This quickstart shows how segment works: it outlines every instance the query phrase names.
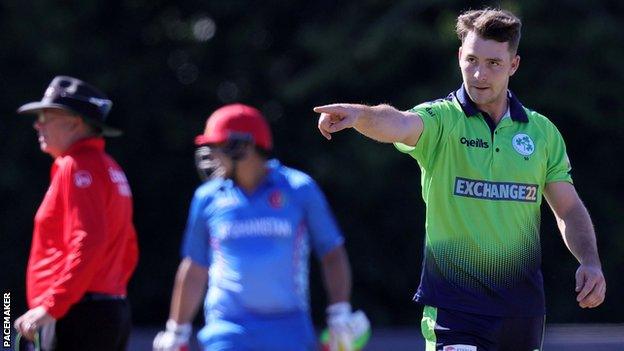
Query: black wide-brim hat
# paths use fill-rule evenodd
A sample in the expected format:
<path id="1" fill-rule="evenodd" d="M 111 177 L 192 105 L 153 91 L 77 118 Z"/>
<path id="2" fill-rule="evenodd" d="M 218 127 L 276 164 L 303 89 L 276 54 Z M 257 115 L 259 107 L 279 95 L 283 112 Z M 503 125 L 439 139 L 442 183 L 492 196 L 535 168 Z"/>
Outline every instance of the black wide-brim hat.
<path id="1" fill-rule="evenodd" d="M 81 116 L 86 122 L 95 126 L 101 130 L 103 136 L 112 137 L 120 136 L 122 131 L 104 123 L 112 106 L 112 101 L 107 98 L 102 92 L 89 84 L 79 79 L 67 76 L 57 76 L 52 81 L 45 92 L 41 101 L 27 103 L 19 108 L 17 112 L 21 114 L 29 114 L 38 113 L 45 108 L 55 108 L 64 109 Z"/>

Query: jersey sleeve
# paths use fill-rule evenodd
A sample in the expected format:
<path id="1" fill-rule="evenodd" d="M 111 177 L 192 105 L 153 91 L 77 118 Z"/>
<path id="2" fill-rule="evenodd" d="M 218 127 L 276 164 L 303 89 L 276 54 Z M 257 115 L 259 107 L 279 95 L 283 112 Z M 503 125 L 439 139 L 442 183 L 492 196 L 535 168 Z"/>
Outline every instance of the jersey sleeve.
<path id="1" fill-rule="evenodd" d="M 189 212 L 181 250 L 182 259 L 188 257 L 194 262 L 207 268 L 210 266 L 211 259 L 210 236 L 205 216 L 205 211 L 208 200 L 206 195 L 198 188 L 192 200 Z"/>
<path id="2" fill-rule="evenodd" d="M 331 211 L 328 203 L 324 195 L 314 180 L 310 179 L 300 189 L 300 195 L 303 201 L 306 221 L 309 230 L 312 247 L 317 257 L 322 257 L 327 253 L 336 247 L 344 243 L 344 239 Z"/>
<path id="3" fill-rule="evenodd" d="M 63 270 L 50 288 L 48 297 L 44 299 L 43 304 L 50 315 L 56 319 L 65 315 L 71 306 L 81 298 L 92 281 L 96 276 L 96 272 L 107 247 L 105 208 L 105 195 L 106 187 L 104 180 L 87 167 L 79 166 L 75 161 L 70 160 L 61 167 L 60 171 L 58 185 L 64 209 L 63 218 L 63 236 L 67 246 L 67 252 Z"/>
<path id="4" fill-rule="evenodd" d="M 425 166 L 428 164 L 430 156 L 436 148 L 442 138 L 442 134 L 444 130 L 443 121 L 440 115 L 441 113 L 440 104 L 435 102 L 428 102 L 416 106 L 408 111 L 418 114 L 423 122 L 423 130 L 416 145 L 414 146 L 407 145 L 400 143 L 394 143 L 395 147 L 401 152 L 408 154 L 417 160 L 420 164 Z"/>
<path id="5" fill-rule="evenodd" d="M 562 181 L 572 183 L 571 170 L 571 165 L 567 154 L 564 140 L 562 136 L 555 126 L 551 124 L 551 129 L 549 130 L 548 141 L 548 155 L 546 177 L 546 183 L 558 182 Z"/>

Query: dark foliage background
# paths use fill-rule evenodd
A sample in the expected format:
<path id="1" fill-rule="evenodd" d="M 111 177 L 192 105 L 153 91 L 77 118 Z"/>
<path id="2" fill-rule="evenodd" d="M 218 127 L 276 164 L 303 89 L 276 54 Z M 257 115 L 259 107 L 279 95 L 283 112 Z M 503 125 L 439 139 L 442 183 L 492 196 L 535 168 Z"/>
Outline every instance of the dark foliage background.
<path id="1" fill-rule="evenodd" d="M 230 1 L 85 0 L 79 1 L 3 1 L 0 5 L 0 115 L 0 189 L 1 289 L 12 293 L 15 315 L 24 310 L 24 271 L 30 245 L 32 218 L 47 186 L 51 159 L 39 151 L 30 118 L 16 116 L 15 109 L 24 102 L 40 99 L 49 81 L 57 74 L 75 75 L 107 91 L 115 104 L 109 120 L 126 131 L 122 138 L 108 140 L 108 150 L 125 169 L 135 195 L 135 221 L 139 235 L 142 258 L 129 288 L 136 324 L 162 324 L 166 320 L 171 287 L 179 259 L 178 250 L 190 198 L 198 182 L 193 163 L 193 137 L 202 130 L 206 116 L 221 104 L 240 101 L 260 107 L 269 119 L 275 134 L 276 156 L 286 164 L 309 172 L 322 186 L 345 233 L 354 275 L 353 304 L 368 311 L 375 325 L 419 325 L 420 307 L 410 302 L 419 280 L 425 209 L 420 198 L 419 173 L 416 163 L 387 146 L 367 140 L 353 132 L 344 132 L 327 143 L 316 130 L 315 105 L 339 101 L 370 103 L 388 102 L 402 109 L 446 95 L 461 84 L 456 58 L 458 43 L 453 31 L 455 17 L 464 9 L 499 5 L 518 13 L 525 23 L 520 47 L 521 67 L 510 86 L 526 105 L 552 118 L 566 138 L 573 165 L 575 184 L 593 217 L 598 232 L 600 250 L 609 286 L 605 305 L 592 311 L 576 307 L 574 288 L 575 260 L 562 243 L 549 210 L 544 208 L 543 227 L 544 270 L 550 322 L 622 322 L 624 286 L 620 273 L 624 262 L 623 170 L 621 154 L 624 146 L 621 89 L 624 82 L 624 30 L 624 3 L 617 1 L 523 1 L 483 2 L 450 0 L 410 1 Z M 317 267 L 312 272 L 311 294 L 315 320 L 321 324 L 325 298 Z"/>

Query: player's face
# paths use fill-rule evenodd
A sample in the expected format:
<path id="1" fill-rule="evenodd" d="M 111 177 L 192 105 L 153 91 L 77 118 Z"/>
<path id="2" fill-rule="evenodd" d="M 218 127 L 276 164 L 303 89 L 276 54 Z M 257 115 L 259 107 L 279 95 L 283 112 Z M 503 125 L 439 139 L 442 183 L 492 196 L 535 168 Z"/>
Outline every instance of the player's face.
<path id="1" fill-rule="evenodd" d="M 73 135 L 79 122 L 78 117 L 61 109 L 44 109 L 39 112 L 37 120 L 33 124 L 34 129 L 38 132 L 38 141 L 40 145 L 40 149 L 44 152 L 49 154 L 53 157 L 56 157 L 63 153 L 69 147 L 73 141 Z"/>
<path id="2" fill-rule="evenodd" d="M 497 106 L 506 102 L 507 94 L 509 79 L 515 72 L 519 65 L 520 57 L 514 53 L 509 52 L 509 42 L 500 43 L 494 40 L 489 40 L 481 38 L 473 30 L 467 34 L 459 50 L 459 63 L 461 70 L 463 79 L 463 83 L 472 101 L 482 110 L 486 111 L 493 106 Z"/>

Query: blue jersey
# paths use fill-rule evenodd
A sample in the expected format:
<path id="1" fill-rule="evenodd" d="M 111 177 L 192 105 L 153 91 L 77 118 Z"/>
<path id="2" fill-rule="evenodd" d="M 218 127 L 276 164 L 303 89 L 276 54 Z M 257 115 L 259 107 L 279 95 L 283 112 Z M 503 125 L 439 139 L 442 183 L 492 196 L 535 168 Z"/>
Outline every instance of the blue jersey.
<path id="1" fill-rule="evenodd" d="M 203 184 L 196 190 L 190 209 L 182 250 L 182 257 L 189 257 L 195 263 L 209 268 L 209 287 L 205 303 L 206 319 L 222 318 L 226 319 L 243 318 L 248 315 L 277 314 L 309 310 L 308 285 L 309 257 L 310 247 L 319 258 L 342 244 L 344 240 L 322 193 L 314 181 L 305 173 L 280 165 L 277 160 L 267 162 L 268 174 L 252 194 L 247 194 L 230 179 L 214 179 Z"/>

